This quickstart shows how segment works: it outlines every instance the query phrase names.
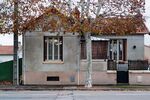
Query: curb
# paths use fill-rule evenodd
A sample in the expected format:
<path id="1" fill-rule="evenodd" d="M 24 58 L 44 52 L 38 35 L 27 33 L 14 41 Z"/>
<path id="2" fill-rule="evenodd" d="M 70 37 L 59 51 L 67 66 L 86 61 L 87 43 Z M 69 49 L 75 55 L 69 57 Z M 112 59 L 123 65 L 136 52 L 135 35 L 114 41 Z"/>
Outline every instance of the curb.
<path id="1" fill-rule="evenodd" d="M 0 91 L 60 91 L 67 90 L 65 91 L 69 90 L 68 91 L 72 90 L 76 91 L 80 90 L 81 91 L 150 91 L 150 86 L 133 86 L 135 87 L 129 86 L 123 86 L 125 87 L 121 86 L 123 87 L 115 86 L 94 86 L 91 88 L 86 88 L 83 86 L 0 86 Z"/>

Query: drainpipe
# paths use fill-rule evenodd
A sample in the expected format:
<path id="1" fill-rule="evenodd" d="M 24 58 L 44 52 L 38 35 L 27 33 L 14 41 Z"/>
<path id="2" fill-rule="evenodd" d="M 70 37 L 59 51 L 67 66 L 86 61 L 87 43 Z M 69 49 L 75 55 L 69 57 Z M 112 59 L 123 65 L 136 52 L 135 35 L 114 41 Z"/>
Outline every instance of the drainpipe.
<path id="1" fill-rule="evenodd" d="M 25 69 L 26 71 L 25 66 L 26 66 L 25 61 L 25 35 L 24 33 L 22 39 L 23 37 L 23 52 L 22 50 L 23 54 L 23 60 L 22 67 L 23 65 L 22 69 L 22 73 L 23 77 L 22 75 L 23 84 L 25 84 L 25 78 L 26 80 L 25 75 Z"/>
<path id="2" fill-rule="evenodd" d="M 77 55 L 78 55 L 77 58 L 77 62 L 78 66 L 77 71 L 77 79 L 78 77 L 77 85 L 80 85 L 80 53 L 81 49 L 80 42 L 80 36 L 79 36 L 77 45 L 77 49 L 78 47 L 80 48 L 76 50 L 78 50 Z"/>

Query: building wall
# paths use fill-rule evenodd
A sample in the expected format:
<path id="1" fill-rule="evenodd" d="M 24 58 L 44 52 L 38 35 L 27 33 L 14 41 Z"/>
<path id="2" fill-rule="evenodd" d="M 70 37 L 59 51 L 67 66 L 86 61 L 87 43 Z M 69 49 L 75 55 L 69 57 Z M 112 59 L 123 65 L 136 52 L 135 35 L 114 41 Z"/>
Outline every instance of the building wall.
<path id="1" fill-rule="evenodd" d="M 13 55 L 0 55 L 0 63 L 3 62 L 4 62 L 8 61 L 13 60 Z"/>
<path id="2" fill-rule="evenodd" d="M 127 36 L 101 36 L 102 38 L 111 39 L 127 39 L 127 60 L 144 60 L 144 35 L 131 35 Z M 133 50 L 133 46 L 136 46 L 135 50 L 134 48 Z"/>
<path id="3" fill-rule="evenodd" d="M 135 85 L 133 84 L 140 85 L 150 85 L 150 71 L 146 70 L 144 71 L 140 70 L 142 71 L 138 71 L 134 70 L 136 71 L 129 71 L 129 83 Z"/>
<path id="4" fill-rule="evenodd" d="M 44 36 L 55 36 L 58 34 L 48 32 L 43 33 L 39 32 L 33 32 L 31 33 L 27 33 L 24 38 L 24 49 L 25 47 L 24 56 L 24 68 L 25 74 L 24 72 L 25 78 L 24 80 L 25 84 L 33 84 L 35 80 L 36 81 L 35 85 L 36 84 L 40 84 L 41 82 L 36 82 L 42 80 L 42 82 L 42 84 L 47 83 L 49 84 L 54 82 L 49 82 L 46 80 L 48 76 L 59 76 L 60 78 L 60 82 L 57 82 L 60 84 L 64 78 L 65 77 L 68 78 L 69 81 L 70 77 L 75 77 L 70 72 L 75 73 L 76 73 L 78 64 L 77 62 L 78 44 L 77 38 L 79 38 L 75 35 L 61 34 L 59 35 L 63 36 L 63 61 L 61 62 L 44 62 L 43 57 L 43 53 L 44 43 L 43 38 L 44 40 Z M 69 74 L 70 75 L 66 77 L 66 73 L 68 73 L 69 72 Z M 34 79 L 32 79 L 32 76 L 33 76 Z M 39 79 L 40 77 L 42 79 Z M 54 73 L 55 71 L 55 75 Z M 31 76 L 29 76 L 30 74 Z M 64 75 L 64 77 L 62 76 Z"/>
<path id="5" fill-rule="evenodd" d="M 138 35 L 136 36 L 128 36 L 127 41 L 127 56 L 128 60 L 144 60 L 144 35 Z M 134 50 L 134 45 L 136 47 Z"/>
<path id="6" fill-rule="evenodd" d="M 150 46 L 144 46 L 144 59 L 149 61 L 149 65 L 150 63 Z"/>
<path id="7" fill-rule="evenodd" d="M 44 62 L 43 59 L 43 51 L 44 44 L 43 42 L 44 36 L 53 36 L 57 35 L 57 33 L 43 32 L 45 33 L 39 32 L 29 32 L 31 33 L 26 33 L 24 37 L 24 47 L 23 72 L 23 76 L 24 84 L 36 84 L 61 85 L 69 85 L 67 84 L 74 85 L 84 85 L 86 80 L 87 61 L 85 60 L 79 60 L 79 40 L 76 34 L 67 34 L 60 33 L 59 35 L 63 36 L 63 62 L 51 63 L 53 62 Z M 92 67 L 92 76 L 93 84 L 116 84 L 116 72 L 111 72 L 107 71 L 107 60 L 101 60 L 103 59 L 99 60 L 93 60 Z M 112 37 L 107 36 L 103 37 L 106 38 L 127 39 L 127 59 L 130 60 L 144 59 L 144 46 L 144 36 L 140 35 L 136 35 L 138 36 L 117 36 L 119 37 L 111 36 Z M 57 76 L 59 77 L 59 81 L 47 81 L 47 77 L 49 77 L 50 76 Z M 136 49 L 132 50 L 132 49 L 134 45 L 136 45 Z"/>

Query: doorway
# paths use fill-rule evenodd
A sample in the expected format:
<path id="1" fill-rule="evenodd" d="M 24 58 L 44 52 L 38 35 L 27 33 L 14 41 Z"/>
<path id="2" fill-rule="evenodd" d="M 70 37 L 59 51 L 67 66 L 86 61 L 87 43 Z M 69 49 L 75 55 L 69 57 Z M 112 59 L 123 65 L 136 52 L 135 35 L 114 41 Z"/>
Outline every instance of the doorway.
<path id="1" fill-rule="evenodd" d="M 117 84 L 129 84 L 129 77 L 128 64 L 118 64 L 117 67 Z"/>

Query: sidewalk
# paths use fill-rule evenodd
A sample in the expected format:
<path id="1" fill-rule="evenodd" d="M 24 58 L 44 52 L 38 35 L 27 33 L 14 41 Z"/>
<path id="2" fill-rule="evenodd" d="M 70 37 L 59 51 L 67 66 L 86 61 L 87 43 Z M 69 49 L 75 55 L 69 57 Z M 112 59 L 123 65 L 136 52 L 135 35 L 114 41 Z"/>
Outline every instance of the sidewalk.
<path id="1" fill-rule="evenodd" d="M 98 86 L 94 86 L 91 88 L 86 88 L 83 86 L 54 86 L 38 85 L 39 86 L 35 85 L 22 85 L 18 86 L 8 85 L 0 85 L 0 91 L 24 91 L 28 90 L 33 91 L 45 91 L 49 90 L 53 91 L 57 90 L 55 91 L 60 90 L 74 90 L 89 91 L 150 91 L 150 86 L 146 86 L 132 85 L 110 85 Z"/>

